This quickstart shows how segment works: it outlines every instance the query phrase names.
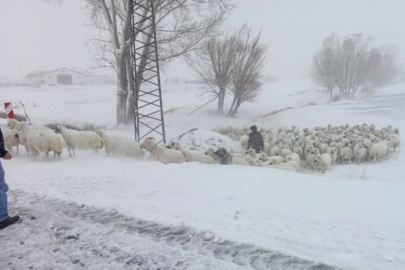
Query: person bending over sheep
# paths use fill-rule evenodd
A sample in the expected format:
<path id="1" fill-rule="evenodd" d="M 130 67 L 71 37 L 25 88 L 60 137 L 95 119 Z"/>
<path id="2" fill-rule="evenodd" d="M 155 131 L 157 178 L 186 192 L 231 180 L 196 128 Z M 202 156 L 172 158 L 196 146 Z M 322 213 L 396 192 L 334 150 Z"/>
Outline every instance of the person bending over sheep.
<path id="1" fill-rule="evenodd" d="M 228 165 L 232 163 L 232 158 L 231 156 L 225 148 L 221 147 L 214 152 L 214 153 L 218 158 L 219 156 L 219 164 L 221 164 Z"/>
<path id="2" fill-rule="evenodd" d="M 248 145 L 247 149 L 249 149 L 251 148 L 255 150 L 257 154 L 264 150 L 264 140 L 262 135 L 259 131 L 258 133 L 257 127 L 258 126 L 254 125 L 250 127 L 251 132 L 249 135 Z"/>

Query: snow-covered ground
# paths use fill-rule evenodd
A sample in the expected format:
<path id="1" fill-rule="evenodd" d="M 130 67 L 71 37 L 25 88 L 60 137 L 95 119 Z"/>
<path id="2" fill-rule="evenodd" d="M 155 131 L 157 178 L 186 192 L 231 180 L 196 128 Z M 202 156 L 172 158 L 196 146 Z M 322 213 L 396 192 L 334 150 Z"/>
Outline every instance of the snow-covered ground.
<path id="1" fill-rule="evenodd" d="M 338 165 L 323 175 L 316 173 L 294 173 L 254 167 L 220 166 L 196 164 L 165 165 L 155 162 L 139 161 L 123 158 L 111 158 L 86 152 L 78 152 L 77 157 L 70 160 L 65 152 L 61 162 L 32 161 L 23 154 L 16 156 L 12 162 L 3 162 L 10 188 L 19 192 L 11 193 L 11 206 L 16 203 L 16 211 L 27 206 L 32 198 L 39 207 L 43 195 L 62 203 L 71 202 L 116 211 L 125 216 L 159 223 L 174 227 L 184 225 L 208 237 L 210 244 L 225 240 L 252 245 L 268 252 L 279 252 L 283 255 L 350 269 L 405 269 L 405 172 L 405 152 L 400 149 L 391 159 L 378 164 Z M 215 104 L 211 104 L 193 114 L 187 115 L 209 99 L 200 98 L 196 85 L 175 85 L 166 87 L 164 93 L 167 129 L 169 139 L 193 128 L 209 129 L 219 125 L 271 127 L 291 126 L 308 127 L 344 124 L 375 123 L 377 127 L 392 125 L 400 128 L 403 135 L 405 128 L 405 83 L 379 90 L 375 95 L 336 103 L 327 103 L 327 95 L 312 89 L 307 82 L 268 84 L 260 101 L 242 106 L 237 118 L 215 117 Z M 132 128 L 114 127 L 115 97 L 113 88 L 109 87 L 59 87 L 0 89 L 0 101 L 22 101 L 35 120 L 65 119 L 88 122 L 109 127 L 111 134 L 133 137 Z M 228 260 L 199 249 L 193 257 L 203 256 L 202 268 L 191 264 L 166 269 L 237 269 L 239 264 L 245 269 L 286 269 L 286 263 L 276 268 L 277 258 L 269 256 L 273 264 L 254 264 L 246 256 L 237 260 Z M 108 226 L 97 225 L 94 229 L 96 236 L 111 237 L 112 245 L 122 243 L 126 253 L 140 253 L 141 257 L 148 256 L 143 249 L 139 249 L 120 239 L 123 235 Z M 44 239 L 32 238 L 29 228 L 30 224 L 55 221 L 55 206 L 48 221 L 41 219 L 24 221 L 13 229 L 16 235 L 19 228 L 23 228 L 25 238 L 44 243 Z M 76 218 L 72 231 L 94 230 Z M 294 269 L 327 269 L 325 265 L 313 268 L 298 263 Z M 157 252 L 149 256 L 155 265 L 147 269 L 159 268 Z M 153 245 L 136 240 L 132 235 L 135 245 L 145 245 L 145 250 L 154 249 Z M 211 256 L 219 260 L 217 268 L 207 266 L 213 263 Z M 10 262 L 10 257 L 0 253 L 0 261 Z M 72 259 L 81 252 L 64 251 Z M 8 242 L 12 241 L 3 230 L 0 237 Z M 36 254 L 41 258 L 47 259 L 45 252 Z M 30 215 L 28 210 L 22 214 L 28 220 Z M 286 108 L 291 108 L 278 113 L 272 113 Z M 77 264 L 71 269 L 82 269 Z M 52 255 L 49 260 L 60 258 Z M 28 244 L 25 248 L 36 248 Z M 70 222 L 62 218 L 61 222 Z"/>

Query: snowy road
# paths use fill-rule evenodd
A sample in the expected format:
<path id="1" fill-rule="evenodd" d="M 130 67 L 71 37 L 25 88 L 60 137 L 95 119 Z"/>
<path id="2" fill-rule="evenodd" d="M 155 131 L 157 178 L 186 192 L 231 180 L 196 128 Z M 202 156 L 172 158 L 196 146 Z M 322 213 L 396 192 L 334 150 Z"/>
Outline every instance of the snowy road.
<path id="1" fill-rule="evenodd" d="M 106 269 L 191 269 L 195 270 L 204 269 L 309 269 L 337 269 L 324 264 L 318 264 L 252 246 L 215 239 L 209 235 L 196 232 L 184 227 L 173 228 L 124 216 L 114 211 L 107 211 L 72 203 L 67 203 L 17 190 L 10 192 L 12 211 L 17 212 L 24 217 L 23 222 L 0 232 L 0 241 L 2 245 L 0 256 L 0 269 Z"/>

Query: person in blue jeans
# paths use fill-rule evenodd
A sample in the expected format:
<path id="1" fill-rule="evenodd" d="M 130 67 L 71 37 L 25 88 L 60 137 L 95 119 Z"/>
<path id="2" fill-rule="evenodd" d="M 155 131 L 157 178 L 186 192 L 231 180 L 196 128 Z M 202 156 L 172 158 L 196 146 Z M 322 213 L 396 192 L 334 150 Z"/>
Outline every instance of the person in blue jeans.
<path id="1" fill-rule="evenodd" d="M 8 207 L 7 196 L 8 186 L 5 181 L 5 172 L 2 166 L 1 161 L 0 164 L 0 230 L 5 228 L 15 223 L 20 219 L 18 216 L 10 217 L 8 214 Z M 5 150 L 4 140 L 3 139 L 3 135 L 0 128 L 0 158 L 2 158 L 6 160 L 11 160 L 12 156 L 9 152 Z"/>

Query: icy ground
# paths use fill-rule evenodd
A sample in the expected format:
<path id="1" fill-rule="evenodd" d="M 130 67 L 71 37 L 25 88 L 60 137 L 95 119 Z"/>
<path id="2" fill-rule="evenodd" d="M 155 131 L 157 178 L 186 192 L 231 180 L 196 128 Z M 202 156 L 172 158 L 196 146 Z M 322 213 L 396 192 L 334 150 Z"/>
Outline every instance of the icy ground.
<path id="1" fill-rule="evenodd" d="M 219 239 L 208 233 L 199 233 L 183 226 L 173 227 L 165 226 L 152 222 L 148 222 L 125 216 L 114 210 L 109 211 L 72 203 L 68 203 L 58 200 L 31 194 L 18 190 L 11 192 L 13 209 L 25 217 L 24 221 L 17 226 L 11 227 L 6 234 L 0 234 L 0 240 L 4 248 L 0 257 L 0 269 L 135 269 L 155 270 L 160 269 L 193 269 L 197 270 L 216 269 L 220 270 L 235 269 L 319 269 L 329 270 L 338 269 L 324 264 L 310 262 L 263 249 L 251 245 L 239 244 Z"/>
<path id="2" fill-rule="evenodd" d="M 61 162 L 32 161 L 23 153 L 10 162 L 3 162 L 11 189 L 10 198 L 13 212 L 25 217 L 22 223 L 0 233 L 1 243 L 11 247 L 16 257 L 1 250 L 0 262 L 13 269 L 8 263 L 19 263 L 26 268 L 38 261 L 34 269 L 60 268 L 73 269 L 98 269 L 111 261 L 111 269 L 135 269 L 140 261 L 145 269 L 237 269 L 329 269 L 334 266 L 346 269 L 405 269 L 405 168 L 405 152 L 401 149 L 389 159 L 379 164 L 370 163 L 335 166 L 323 176 L 315 172 L 293 173 L 255 167 L 213 166 L 192 163 L 176 165 L 169 165 L 123 158 L 113 158 L 80 151 L 75 159 L 69 159 L 65 153 Z M 261 127 L 275 127 L 296 125 L 302 128 L 328 125 L 374 123 L 379 127 L 391 124 L 405 132 L 404 98 L 405 84 L 382 89 L 375 96 L 359 98 L 353 101 L 328 104 L 323 93 L 307 89 L 307 84 L 271 84 L 259 102 L 245 105 L 237 119 L 213 117 L 214 103 L 189 116 L 189 113 L 205 101 L 196 99 L 194 88 L 175 86 L 164 94 L 169 138 L 175 137 L 192 128 L 208 129 L 220 125 L 246 126 L 254 123 Z M 132 137 L 132 128 L 114 128 L 112 91 L 108 88 L 56 88 L 1 90 L 0 102 L 7 96 L 16 101 L 22 99 L 33 119 L 65 119 L 91 122 L 112 128 L 109 133 Z M 177 241 L 156 240 L 154 233 L 142 230 L 130 235 L 127 224 L 120 227 L 114 222 L 102 223 L 97 220 L 112 212 L 134 224 L 144 221 L 148 224 L 159 224 L 172 230 L 186 226 L 195 235 L 186 247 Z M 240 252 L 228 250 L 225 256 L 218 256 L 212 247 L 223 242 L 256 250 Z M 93 206 L 91 217 L 74 216 L 77 205 L 84 205 L 85 212 Z M 110 253 L 111 245 L 120 249 L 118 256 Z M 71 228 L 59 235 L 56 228 L 61 226 Z M 161 261 L 171 252 L 177 254 L 171 260 Z M 136 257 L 132 266 L 125 265 L 132 257 Z M 273 112 L 287 107 L 292 108 L 275 114 Z M 121 261 L 113 259 L 120 256 L 129 259 Z M 61 248 L 60 252 L 52 252 L 54 246 Z M 183 239 L 170 233 L 168 238 Z M 78 239 L 63 239 L 80 234 Z M 96 253 L 106 252 L 106 259 Z M 190 263 L 176 266 L 178 261 Z M 317 105 L 308 106 L 311 101 Z"/>

